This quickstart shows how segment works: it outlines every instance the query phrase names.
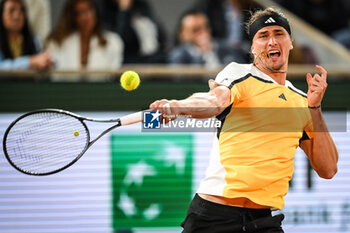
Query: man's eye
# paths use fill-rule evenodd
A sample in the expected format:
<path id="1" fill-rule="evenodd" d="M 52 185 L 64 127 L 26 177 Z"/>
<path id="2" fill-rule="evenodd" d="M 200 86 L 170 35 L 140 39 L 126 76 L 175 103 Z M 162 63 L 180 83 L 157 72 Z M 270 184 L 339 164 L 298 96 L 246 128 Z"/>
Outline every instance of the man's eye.
<path id="1" fill-rule="evenodd" d="M 260 38 L 266 38 L 268 36 L 266 35 L 260 35 Z"/>

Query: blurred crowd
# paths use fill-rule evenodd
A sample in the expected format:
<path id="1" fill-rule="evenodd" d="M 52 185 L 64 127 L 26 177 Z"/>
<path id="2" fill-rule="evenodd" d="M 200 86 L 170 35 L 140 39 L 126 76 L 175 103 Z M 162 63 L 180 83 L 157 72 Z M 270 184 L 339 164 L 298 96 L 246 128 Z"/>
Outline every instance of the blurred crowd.
<path id="1" fill-rule="evenodd" d="M 242 63 L 250 62 L 250 46 L 244 23 L 250 15 L 250 12 L 260 8 L 253 0 L 198 0 L 179 17 L 177 27 L 174 32 L 175 37 L 172 41 L 167 35 L 158 17 L 154 13 L 151 3 L 145 0 L 66 0 L 56 25 L 51 29 L 51 11 L 50 0 L 0 0 L 0 69 L 5 70 L 34 69 L 41 71 L 49 69 L 66 70 L 111 70 L 119 68 L 124 64 L 193 64 L 211 68 L 216 68 L 234 61 Z M 280 4 L 337 41 L 350 49 L 350 29 L 349 25 L 350 13 L 350 1 L 344 0 L 275 0 Z M 316 63 L 317 61 L 310 48 L 299 46 L 296 42 L 290 59 L 292 63 Z"/>

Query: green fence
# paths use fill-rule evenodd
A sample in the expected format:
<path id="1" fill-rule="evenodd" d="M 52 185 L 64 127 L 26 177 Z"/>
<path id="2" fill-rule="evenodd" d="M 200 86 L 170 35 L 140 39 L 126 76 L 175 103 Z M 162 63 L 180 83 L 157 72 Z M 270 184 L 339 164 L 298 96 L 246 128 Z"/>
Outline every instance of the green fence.
<path id="1" fill-rule="evenodd" d="M 155 100 L 164 98 L 169 99 L 178 99 L 185 98 L 195 92 L 202 92 L 208 91 L 208 85 L 206 80 L 176 79 L 164 79 L 153 80 L 149 79 L 143 81 L 138 89 L 130 92 L 123 90 L 117 82 L 95 83 L 57 83 L 28 81 L 22 82 L 9 80 L 0 82 L 0 112 L 20 112 L 43 108 L 59 108 L 74 111 L 129 111 L 147 109 L 150 103 Z M 350 108 L 350 80 L 342 79 L 336 80 L 330 80 L 323 104 L 323 108 L 328 110 Z M 306 92 L 307 88 L 306 81 L 301 80 L 291 81 L 296 87 Z"/>

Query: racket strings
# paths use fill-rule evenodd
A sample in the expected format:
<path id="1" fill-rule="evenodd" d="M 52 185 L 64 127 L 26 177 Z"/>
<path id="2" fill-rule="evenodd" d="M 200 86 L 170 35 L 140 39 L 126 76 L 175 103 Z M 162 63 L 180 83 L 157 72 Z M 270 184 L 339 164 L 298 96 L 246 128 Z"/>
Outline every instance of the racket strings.
<path id="1" fill-rule="evenodd" d="M 6 145 L 7 156 L 14 165 L 24 171 L 34 174 L 43 174 L 52 172 L 60 169 L 68 165 L 76 159 L 87 146 L 89 138 L 88 133 L 82 122 L 76 118 L 65 114 L 59 113 L 47 112 L 45 113 L 36 113 L 25 117 L 18 121 L 10 130 L 7 136 Z"/>

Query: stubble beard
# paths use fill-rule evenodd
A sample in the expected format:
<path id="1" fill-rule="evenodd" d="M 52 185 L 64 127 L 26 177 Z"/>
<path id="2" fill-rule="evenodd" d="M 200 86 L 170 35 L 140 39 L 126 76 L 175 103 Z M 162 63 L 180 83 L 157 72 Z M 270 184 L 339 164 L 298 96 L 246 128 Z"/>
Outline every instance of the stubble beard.
<path id="1" fill-rule="evenodd" d="M 281 62 L 281 64 L 268 64 L 268 61 L 265 60 L 265 62 L 262 62 L 262 65 L 268 70 L 274 73 L 286 73 L 286 70 L 282 70 L 282 68 L 285 64 L 285 62 Z"/>

